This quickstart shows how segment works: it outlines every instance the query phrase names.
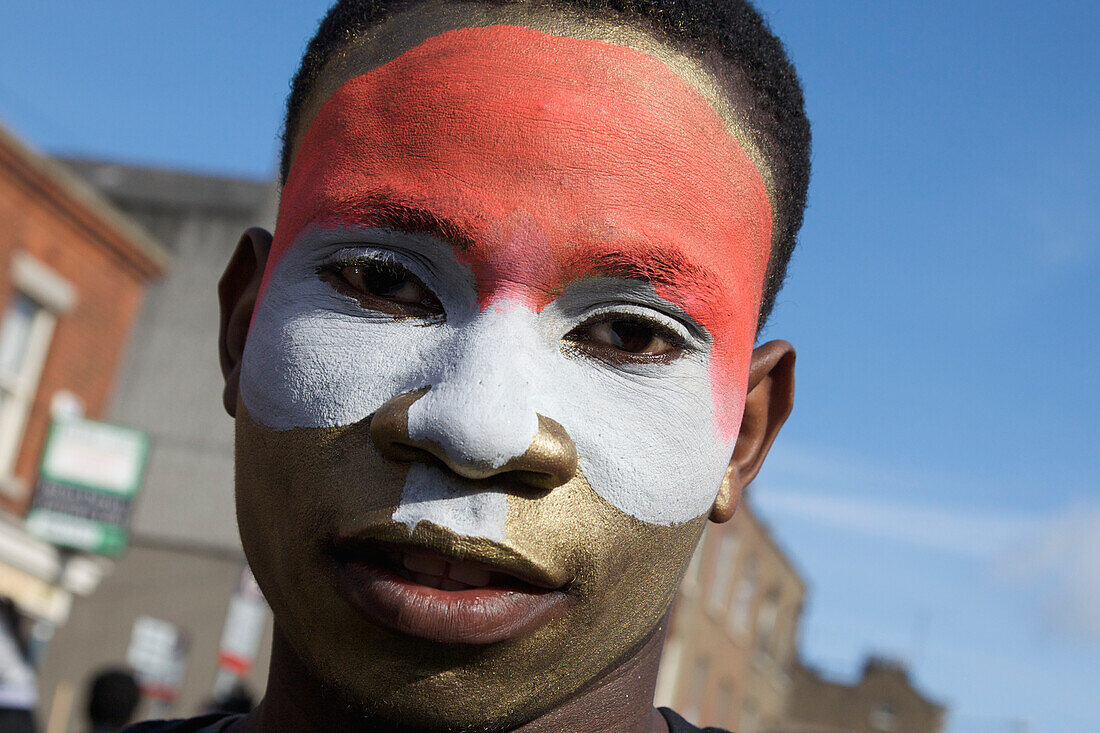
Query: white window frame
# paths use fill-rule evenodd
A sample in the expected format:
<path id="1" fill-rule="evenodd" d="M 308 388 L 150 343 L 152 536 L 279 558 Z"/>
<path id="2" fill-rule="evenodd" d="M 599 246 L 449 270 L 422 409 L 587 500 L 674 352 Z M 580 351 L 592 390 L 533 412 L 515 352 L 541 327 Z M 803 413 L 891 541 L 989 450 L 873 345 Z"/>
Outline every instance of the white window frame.
<path id="1" fill-rule="evenodd" d="M 754 554 L 747 557 L 742 567 L 729 608 L 728 623 L 729 630 L 735 637 L 739 637 L 749 632 L 754 625 L 753 610 L 759 587 L 759 576 L 760 570 L 758 557 Z"/>
<path id="2" fill-rule="evenodd" d="M 757 612 L 755 635 L 755 644 L 758 651 L 770 657 L 774 658 L 775 635 L 777 630 L 781 605 L 781 594 L 777 589 L 772 589 L 764 595 Z"/>
<path id="3" fill-rule="evenodd" d="M 704 531 L 698 543 L 687 568 L 682 586 L 683 593 L 688 596 L 693 596 L 699 589 L 701 582 L 702 566 L 707 548 L 709 532 Z"/>
<path id="4" fill-rule="evenodd" d="M 720 617 L 727 609 L 734 583 L 740 546 L 740 535 L 734 527 L 726 527 L 721 535 L 716 553 L 717 557 L 714 564 L 715 568 L 708 596 L 708 609 L 715 617 Z"/>
<path id="5" fill-rule="evenodd" d="M 76 304 L 76 291 L 72 284 L 48 267 L 24 252 L 16 252 L 12 259 L 10 272 L 13 289 L 5 307 L 4 314 L 21 295 L 38 306 L 31 320 L 25 352 L 18 373 L 5 384 L 0 377 L 0 394 L 3 398 L 0 404 L 0 485 L 10 494 L 20 494 L 23 489 L 14 478 L 12 474 L 23 441 L 26 425 L 46 361 L 59 315 L 70 311 Z"/>

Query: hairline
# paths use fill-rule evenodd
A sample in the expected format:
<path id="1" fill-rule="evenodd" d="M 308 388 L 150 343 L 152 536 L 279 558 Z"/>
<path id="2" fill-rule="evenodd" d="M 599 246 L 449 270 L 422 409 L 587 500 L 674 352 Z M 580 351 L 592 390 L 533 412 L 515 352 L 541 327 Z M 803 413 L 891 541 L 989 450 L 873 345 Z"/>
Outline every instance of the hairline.
<path id="1" fill-rule="evenodd" d="M 367 36 L 388 26 L 401 27 L 402 15 L 426 8 L 436 9 L 438 5 L 415 2 L 376 20 L 361 32 L 340 42 L 308 86 L 308 93 L 298 106 L 293 129 L 286 129 L 288 159 L 280 172 L 280 186 L 285 185 L 284 169 L 288 175 L 298 149 L 310 125 L 328 98 L 351 79 L 370 72 L 441 33 L 462 28 L 485 28 L 495 25 L 516 25 L 561 38 L 601 41 L 644 53 L 670 68 L 704 99 L 721 119 L 726 130 L 737 142 L 763 180 L 772 210 L 774 230 L 779 196 L 773 168 L 775 162 L 764 150 L 757 131 L 746 112 L 744 72 L 712 50 L 694 53 L 659 29 L 651 26 L 643 20 L 617 17 L 596 11 L 568 12 L 553 7 L 517 2 L 451 0 L 443 5 L 491 9 L 490 17 L 461 25 L 437 26 L 430 33 L 415 35 L 412 43 L 406 43 L 395 53 L 373 55 L 365 47 L 377 39 Z M 569 29 L 553 26 L 553 22 L 567 21 L 572 17 L 581 17 L 579 22 L 569 23 Z M 322 83 L 335 76 L 339 83 Z M 606 22 L 601 32 L 594 23 Z"/>

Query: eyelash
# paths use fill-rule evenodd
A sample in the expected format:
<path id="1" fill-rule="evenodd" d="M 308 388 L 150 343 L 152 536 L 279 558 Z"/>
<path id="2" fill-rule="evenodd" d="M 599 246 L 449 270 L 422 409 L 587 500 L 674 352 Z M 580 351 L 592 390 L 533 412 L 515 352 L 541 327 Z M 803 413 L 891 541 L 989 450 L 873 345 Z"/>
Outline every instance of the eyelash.
<path id="1" fill-rule="evenodd" d="M 318 266 L 318 270 L 337 271 L 345 267 L 364 266 L 383 268 L 393 273 L 412 274 L 410 270 L 390 252 L 385 250 L 367 253 L 360 250 L 345 250 L 334 253 Z"/>
<path id="2" fill-rule="evenodd" d="M 338 256 L 318 266 L 316 271 L 319 277 L 329 283 L 337 292 L 360 301 L 361 305 L 371 310 L 377 310 L 399 317 L 425 318 L 433 322 L 442 317 L 442 313 L 425 313 L 421 314 L 409 313 L 392 313 L 384 308 L 375 308 L 363 302 L 364 294 L 354 289 L 345 279 L 341 271 L 351 267 L 372 268 L 378 272 L 398 278 L 411 280 L 438 305 L 437 297 L 412 270 L 392 257 L 378 256 L 362 256 L 342 257 Z"/>
<path id="3" fill-rule="evenodd" d="M 574 350 L 597 351 L 599 358 L 618 363 L 667 363 L 695 349 L 690 339 L 679 333 L 676 329 L 657 319 L 639 313 L 613 309 L 609 307 L 590 314 L 566 335 Z M 403 264 L 392 257 L 380 256 L 364 256 L 360 254 L 352 257 L 336 257 L 319 265 L 316 272 L 342 294 L 361 300 L 361 295 L 346 282 L 341 271 L 351 267 L 371 268 L 397 278 L 408 278 L 434 297 L 422 280 Z M 653 335 L 665 341 L 670 348 L 669 352 L 662 354 L 632 354 L 584 337 L 583 333 L 602 323 L 617 321 L 628 322 L 652 330 Z"/>
<path id="4" fill-rule="evenodd" d="M 601 323 L 612 321 L 626 321 L 652 329 L 654 335 L 664 339 L 670 347 L 669 353 L 656 355 L 632 354 L 609 347 L 605 348 L 598 348 L 600 358 L 617 364 L 636 363 L 668 363 L 695 349 L 689 340 L 671 327 L 655 319 L 636 313 L 608 310 L 592 314 L 572 330 L 570 334 L 587 330 Z M 580 350 L 583 344 L 594 344 L 595 342 L 582 338 L 573 338 L 572 349 Z"/>

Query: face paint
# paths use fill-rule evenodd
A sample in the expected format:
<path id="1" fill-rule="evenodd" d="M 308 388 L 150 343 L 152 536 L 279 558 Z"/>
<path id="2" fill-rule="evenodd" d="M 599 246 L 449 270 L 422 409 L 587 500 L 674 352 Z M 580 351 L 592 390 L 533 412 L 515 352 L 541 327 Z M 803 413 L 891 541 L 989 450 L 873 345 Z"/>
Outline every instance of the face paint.
<path id="1" fill-rule="evenodd" d="M 704 511 L 736 433 L 767 247 L 769 216 L 762 180 L 713 110 L 678 76 L 647 55 L 600 42 L 557 38 L 514 26 L 454 31 L 432 39 L 378 69 L 348 82 L 326 103 L 305 136 L 286 187 L 263 300 L 282 259 L 308 225 L 403 220 L 457 242 L 455 256 L 470 269 L 451 275 L 458 282 L 473 274 L 478 305 L 487 312 L 540 311 L 578 277 L 597 274 L 638 278 L 709 331 L 709 390 L 715 404 L 707 413 L 716 437 L 664 428 L 645 431 L 627 405 L 610 434 L 625 435 L 621 425 L 633 425 L 638 444 L 615 446 L 614 457 L 597 466 L 607 447 L 581 457 L 601 477 L 589 477 L 598 492 L 628 513 L 650 522 L 684 521 Z M 524 450 L 536 428 L 531 384 L 511 384 L 506 373 L 530 373 L 518 360 L 524 349 L 494 355 L 492 337 L 479 338 L 466 328 L 456 340 L 472 344 L 459 356 L 454 345 L 417 355 L 418 365 L 437 365 L 446 375 L 415 369 L 396 384 L 382 384 L 386 359 L 344 339 L 327 352 L 317 348 L 333 330 L 302 318 L 301 334 L 252 335 L 248 345 L 259 354 L 244 364 L 276 365 L 275 374 L 246 374 L 244 399 L 260 421 L 276 428 L 330 426 L 361 420 L 399 388 L 434 387 L 410 417 L 411 431 L 432 422 L 415 418 L 442 402 L 451 424 L 462 424 L 492 409 L 460 447 L 466 459 L 488 450 L 498 465 Z M 678 502 L 665 495 L 631 502 L 632 488 L 652 484 L 665 493 L 670 484 L 645 466 L 629 469 L 649 446 L 647 432 L 671 448 L 658 454 L 688 455 L 701 439 L 712 448 L 704 469 L 681 474 L 676 461 L 661 461 L 668 475 L 702 487 L 701 498 Z M 397 343 L 400 335 L 340 329 L 338 334 Z M 256 326 L 285 328 L 287 313 L 260 318 L 269 309 L 260 306 Z M 486 402 L 468 391 L 473 378 L 501 393 Z M 333 365 L 311 370 L 284 358 L 312 349 L 311 363 Z M 556 60 L 533 79 L 527 72 L 531 55 Z M 270 389 L 270 410 L 260 405 L 268 380 L 289 390 Z M 344 363 L 360 367 L 348 380 L 333 377 Z M 503 326 L 499 334 L 513 340 L 532 331 Z M 683 391 L 684 381 L 668 369 L 671 388 Z M 485 332 L 485 319 L 470 319 L 471 327 Z M 565 388 L 551 383 L 545 402 Z M 435 438 L 445 443 L 449 428 L 444 424 Z M 291 267 L 290 279 L 300 284 L 301 270 Z M 589 414 L 570 422 L 591 424 Z M 414 330 L 412 341 L 430 342 Z M 448 311 L 450 324 L 462 316 Z"/>
<path id="2" fill-rule="evenodd" d="M 682 312 L 656 294 L 650 284 L 636 280 L 592 278 L 573 283 L 540 313 L 505 298 L 481 309 L 469 268 L 456 260 L 451 246 L 432 238 L 378 230 L 313 229 L 277 263 L 248 338 L 241 378 L 242 400 L 259 423 L 278 429 L 334 427 L 360 422 L 394 396 L 430 387 L 408 410 L 409 436 L 433 440 L 457 463 L 500 467 L 526 450 L 535 435 L 540 413 L 562 424 L 577 448 L 580 470 L 597 494 L 625 513 L 649 523 L 667 525 L 690 520 L 708 511 L 725 471 L 733 445 L 714 436 L 707 339 Z M 432 325 L 365 312 L 359 302 L 335 290 L 315 273 L 327 263 L 374 259 L 401 265 L 438 296 L 447 320 Z M 684 355 L 670 362 L 617 365 L 578 356 L 564 338 L 577 327 L 604 314 L 643 317 L 677 333 L 687 346 Z M 503 526 L 483 526 L 479 536 L 499 535 Z M 424 491 L 407 485 L 407 492 L 423 504 Z M 452 505 L 460 499 L 447 493 Z"/>
<path id="3" fill-rule="evenodd" d="M 405 716 L 439 715 L 423 724 L 477 725 L 543 710 L 575 692 L 645 640 L 664 613 L 728 462 L 739 423 L 770 233 L 770 213 L 762 180 L 716 113 L 688 83 L 650 56 L 603 42 L 559 38 L 515 26 L 447 32 L 344 84 L 324 105 L 305 134 L 283 193 L 279 224 L 243 358 L 238 426 L 238 516 L 247 555 L 282 628 L 304 661 L 355 699 Z M 395 634 L 368 623 L 335 594 L 330 546 L 340 536 L 392 531 L 395 526 L 412 542 L 432 548 L 441 527 L 490 553 L 509 551 L 569 579 L 570 612 L 526 634 L 472 652 Z M 408 435 L 438 445 L 453 463 L 498 470 L 529 447 L 545 417 L 560 424 L 576 446 L 579 469 L 565 486 L 527 495 L 487 481 L 475 484 L 434 466 L 388 462 L 370 444 L 368 418 L 396 396 L 422 392 L 408 409 Z M 439 318 L 393 317 L 339 291 L 321 273 L 354 261 L 380 264 L 413 275 L 440 303 Z M 676 358 L 618 361 L 594 357 L 569 335 L 612 318 L 653 323 L 683 348 Z"/>
<path id="4" fill-rule="evenodd" d="M 413 462 L 406 477 L 400 503 L 392 516 L 393 520 L 404 524 L 411 532 L 422 522 L 429 522 L 466 536 L 481 537 L 499 542 L 505 542 L 505 526 L 507 514 L 507 494 L 500 490 L 487 490 L 483 487 L 465 488 L 456 485 L 452 477 L 439 468 Z"/>
<path id="5" fill-rule="evenodd" d="M 365 424 L 297 431 L 273 431 L 256 424 L 241 405 L 237 422 L 237 497 L 240 528 L 249 563 L 273 609 L 277 623 L 307 667 L 363 709 L 419 730 L 509 730 L 565 700 L 646 640 L 669 605 L 704 518 L 670 528 L 646 524 L 621 513 L 592 493 L 581 476 L 541 497 L 506 494 L 508 521 L 504 547 L 570 580 L 568 613 L 519 637 L 488 645 L 440 644 L 392 632 L 368 622 L 337 594 L 329 546 L 335 536 L 388 525 L 412 464 L 402 465 L 363 448 L 371 443 Z M 409 539 L 419 545 L 433 547 L 429 524 L 420 523 Z"/>
<path id="6" fill-rule="evenodd" d="M 539 310 L 567 283 L 590 274 L 647 278 L 659 294 L 694 317 L 714 338 L 712 369 L 713 419 L 722 441 L 736 435 L 765 267 L 770 248 L 771 211 L 761 175 L 703 97 L 672 70 L 644 53 L 598 41 L 558 38 L 517 26 L 453 30 L 431 39 L 377 69 L 347 82 L 326 102 L 304 136 L 284 191 L 272 257 L 277 262 L 308 224 L 407 224 L 410 218 L 459 244 L 459 257 L 473 269 L 482 306 L 505 296 Z"/>

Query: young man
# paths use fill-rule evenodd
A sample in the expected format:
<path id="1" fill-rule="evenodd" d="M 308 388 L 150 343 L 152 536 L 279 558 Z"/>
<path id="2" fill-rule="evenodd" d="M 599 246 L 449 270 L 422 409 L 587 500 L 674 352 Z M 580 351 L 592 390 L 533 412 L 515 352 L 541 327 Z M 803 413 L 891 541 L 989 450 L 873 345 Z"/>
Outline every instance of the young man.
<path id="1" fill-rule="evenodd" d="M 792 406 L 794 352 L 785 341 L 753 346 L 782 278 L 801 218 L 808 173 L 809 133 L 797 80 L 779 44 L 750 6 L 737 0 L 561 0 L 546 2 L 394 2 L 342 1 L 329 13 L 306 54 L 288 103 L 281 206 L 275 235 L 247 231 L 221 283 L 226 408 L 237 420 L 237 516 L 248 561 L 274 612 L 276 627 L 267 696 L 248 717 L 153 725 L 141 730 L 266 731 L 692 731 L 672 712 L 653 710 L 652 698 L 668 608 L 706 520 L 727 521 Z"/>

